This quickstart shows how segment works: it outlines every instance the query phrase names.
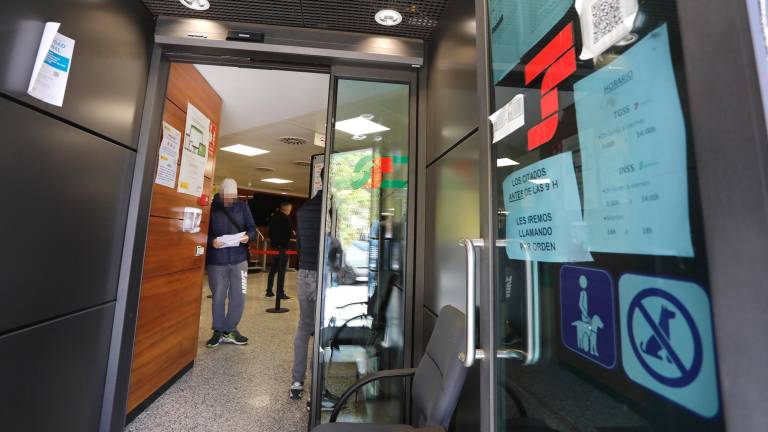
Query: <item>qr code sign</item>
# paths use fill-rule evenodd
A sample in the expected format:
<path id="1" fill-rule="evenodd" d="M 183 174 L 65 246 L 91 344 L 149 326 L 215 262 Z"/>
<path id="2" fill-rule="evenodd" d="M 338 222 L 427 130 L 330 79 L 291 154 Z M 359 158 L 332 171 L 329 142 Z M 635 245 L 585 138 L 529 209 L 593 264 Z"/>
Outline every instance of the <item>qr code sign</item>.
<path id="1" fill-rule="evenodd" d="M 620 0 L 599 0 L 591 5 L 592 31 L 593 44 L 598 44 L 604 37 L 608 35 L 623 22 L 623 17 Z"/>

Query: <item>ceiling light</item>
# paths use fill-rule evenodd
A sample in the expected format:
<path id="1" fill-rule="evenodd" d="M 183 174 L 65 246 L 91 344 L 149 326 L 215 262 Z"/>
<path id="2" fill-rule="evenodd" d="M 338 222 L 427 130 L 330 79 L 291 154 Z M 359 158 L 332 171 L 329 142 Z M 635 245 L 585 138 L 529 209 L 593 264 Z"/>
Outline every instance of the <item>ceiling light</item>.
<path id="1" fill-rule="evenodd" d="M 266 179 L 262 179 L 261 181 L 270 183 L 279 184 L 293 183 L 293 181 L 291 180 L 276 178 L 268 178 Z"/>
<path id="2" fill-rule="evenodd" d="M 264 154 L 269 153 L 269 151 L 241 144 L 233 145 L 221 148 L 221 150 L 239 154 L 251 157 Z"/>
<path id="3" fill-rule="evenodd" d="M 501 159 L 497 159 L 497 167 L 502 167 L 519 165 L 519 163 L 515 161 L 508 158 L 499 158 Z"/>
<path id="4" fill-rule="evenodd" d="M 364 135 L 382 132 L 390 130 L 388 127 L 382 125 L 361 117 L 356 117 L 351 119 L 341 121 L 336 123 L 336 129 L 352 135 Z"/>
<path id="5" fill-rule="evenodd" d="M 551 180 L 547 178 L 543 178 L 545 179 L 536 179 L 530 180 L 530 182 L 538 185 L 547 184 L 551 183 Z"/>
<path id="6" fill-rule="evenodd" d="M 356 141 L 361 141 L 366 139 L 368 137 L 365 135 L 356 135 L 352 136 L 352 139 Z"/>
<path id="7" fill-rule="evenodd" d="M 376 136 L 372 139 L 376 142 L 381 142 L 383 139 L 383 137 L 381 136 Z"/>
<path id="8" fill-rule="evenodd" d="M 401 23 L 403 18 L 401 14 L 398 11 L 390 9 L 383 9 L 375 14 L 375 19 L 378 24 L 385 26 L 393 26 L 397 25 Z"/>
<path id="9" fill-rule="evenodd" d="M 373 114 L 362 114 L 358 117 L 368 120 L 373 120 L 374 116 Z"/>
<path id="10" fill-rule="evenodd" d="M 208 10 L 210 6 L 209 0 L 180 0 L 181 4 L 182 4 L 188 8 L 195 10 L 201 11 Z"/>

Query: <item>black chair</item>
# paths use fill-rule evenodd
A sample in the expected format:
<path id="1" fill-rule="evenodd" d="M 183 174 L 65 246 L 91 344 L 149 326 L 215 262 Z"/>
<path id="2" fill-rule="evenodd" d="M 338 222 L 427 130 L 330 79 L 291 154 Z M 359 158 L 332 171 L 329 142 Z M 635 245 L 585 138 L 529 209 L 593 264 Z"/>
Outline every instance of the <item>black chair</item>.
<path id="1" fill-rule="evenodd" d="M 466 346 L 465 314 L 451 306 L 445 306 L 440 313 L 424 355 L 416 369 L 400 369 L 380 371 L 364 378 L 346 390 L 335 406 L 330 418 L 330 423 L 313 428 L 313 432 L 414 432 L 423 430 L 406 425 L 384 425 L 357 423 L 336 423 L 339 413 L 348 399 L 364 385 L 381 379 L 413 377 L 412 388 L 414 411 L 414 422 L 417 427 L 426 427 L 425 431 L 438 431 L 449 426 L 460 394 L 466 378 L 467 370 L 459 359 L 459 355 Z"/>

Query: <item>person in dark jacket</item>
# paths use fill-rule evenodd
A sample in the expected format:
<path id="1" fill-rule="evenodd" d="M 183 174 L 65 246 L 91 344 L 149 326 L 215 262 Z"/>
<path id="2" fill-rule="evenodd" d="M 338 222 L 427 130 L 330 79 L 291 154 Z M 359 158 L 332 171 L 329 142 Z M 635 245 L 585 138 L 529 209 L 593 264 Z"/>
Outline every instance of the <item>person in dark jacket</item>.
<path id="1" fill-rule="evenodd" d="M 213 334 L 207 343 L 207 347 L 214 347 L 224 342 L 242 345 L 248 343 L 248 338 L 240 334 L 237 328 L 243 314 L 245 298 L 247 291 L 248 265 L 248 242 L 256 236 L 256 227 L 250 210 L 245 203 L 237 201 L 237 184 L 233 179 L 227 178 L 221 183 L 221 192 L 215 195 L 212 204 L 208 236 L 208 252 L 206 258 L 206 263 L 209 283 L 213 296 L 212 312 L 213 318 L 212 330 Z M 220 236 L 244 233 L 235 243 L 226 244 Z M 228 311 L 226 305 L 228 299 Z"/>
<path id="2" fill-rule="evenodd" d="M 282 202 L 278 211 L 275 212 L 270 219 L 269 223 L 270 249 L 279 251 L 278 255 L 273 256 L 268 277 L 268 282 L 265 296 L 270 297 L 274 296 L 273 288 L 275 276 L 277 274 L 277 294 L 282 299 L 291 299 L 284 293 L 285 274 L 288 261 L 286 253 L 289 246 L 293 231 L 291 221 L 289 217 L 292 210 L 292 204 L 289 202 Z"/>
<path id="3" fill-rule="evenodd" d="M 300 308 L 300 316 L 294 342 L 294 356 L 290 394 L 291 399 L 301 399 L 304 387 L 304 378 L 306 371 L 309 338 L 314 331 L 315 312 L 317 293 L 317 285 L 323 197 L 323 192 L 318 192 L 314 197 L 305 203 L 297 212 L 297 236 L 299 256 L 298 289 L 298 297 Z"/>

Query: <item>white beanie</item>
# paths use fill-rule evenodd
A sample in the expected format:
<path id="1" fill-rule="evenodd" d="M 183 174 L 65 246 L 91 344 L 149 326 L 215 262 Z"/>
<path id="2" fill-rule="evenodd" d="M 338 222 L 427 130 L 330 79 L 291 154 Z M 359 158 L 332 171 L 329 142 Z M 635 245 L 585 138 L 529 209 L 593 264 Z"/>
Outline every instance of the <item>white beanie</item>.
<path id="1" fill-rule="evenodd" d="M 238 191 L 237 188 L 237 184 L 235 180 L 231 178 L 227 178 L 222 181 L 221 186 L 221 190 L 222 194 L 227 195 L 237 195 Z"/>

